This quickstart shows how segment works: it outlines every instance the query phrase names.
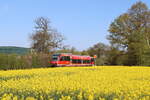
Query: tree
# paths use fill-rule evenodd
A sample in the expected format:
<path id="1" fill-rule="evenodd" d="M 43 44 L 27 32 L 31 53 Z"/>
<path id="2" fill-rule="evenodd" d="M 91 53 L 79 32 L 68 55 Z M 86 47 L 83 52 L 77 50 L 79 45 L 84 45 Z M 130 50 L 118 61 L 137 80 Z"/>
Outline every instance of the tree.
<path id="1" fill-rule="evenodd" d="M 30 36 L 30 38 L 32 41 L 32 47 L 36 52 L 40 52 L 47 53 L 52 51 L 58 48 L 61 48 L 62 47 L 62 43 L 64 39 L 64 38 L 56 29 L 52 29 L 50 25 L 49 26 L 50 22 L 48 18 L 40 17 L 36 19 L 35 22 L 35 29 L 34 33 Z"/>
<path id="2" fill-rule="evenodd" d="M 127 59 L 128 65 L 147 65 L 149 61 L 146 61 L 150 56 L 146 56 L 148 53 L 149 55 L 150 47 L 150 11 L 146 5 L 140 1 L 140 2 L 135 3 L 127 12 L 121 15 L 112 22 L 109 28 L 110 36 L 109 34 L 108 38 L 113 46 L 120 49 L 120 50 L 124 50 L 124 53 L 125 51 L 128 57 L 128 61 Z"/>
<path id="3" fill-rule="evenodd" d="M 56 51 L 55 53 L 70 53 L 78 55 L 81 55 L 81 52 L 77 50 L 75 49 L 77 48 L 73 47 L 65 46 L 64 48 Z"/>
<path id="4" fill-rule="evenodd" d="M 107 56 L 108 52 L 107 51 L 109 50 L 109 46 L 106 45 L 102 43 L 98 43 L 88 49 L 87 51 L 90 56 L 92 56 L 96 55 L 97 56 L 96 61 L 97 65 L 106 65 L 107 63 L 107 58 L 108 54 Z"/>
<path id="5" fill-rule="evenodd" d="M 108 65 L 128 65 L 126 63 L 127 57 L 124 51 L 122 51 L 115 47 L 111 46 L 109 50 L 107 52 L 108 57 L 107 55 L 107 61 Z"/>

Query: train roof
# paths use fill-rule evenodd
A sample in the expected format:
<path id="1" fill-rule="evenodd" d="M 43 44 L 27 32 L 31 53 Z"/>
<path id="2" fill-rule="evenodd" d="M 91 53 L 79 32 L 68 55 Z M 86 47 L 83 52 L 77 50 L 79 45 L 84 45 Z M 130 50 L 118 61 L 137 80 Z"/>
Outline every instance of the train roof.
<path id="1" fill-rule="evenodd" d="M 53 55 L 59 55 L 57 56 L 61 55 L 66 56 L 70 56 L 74 59 L 88 59 L 86 60 L 93 58 L 93 57 L 86 55 L 75 55 L 71 53 L 58 53 Z"/>
<path id="2" fill-rule="evenodd" d="M 57 53 L 53 55 L 67 55 L 65 56 L 69 55 L 74 56 L 79 56 L 90 57 L 89 55 L 77 55 L 70 53 Z"/>

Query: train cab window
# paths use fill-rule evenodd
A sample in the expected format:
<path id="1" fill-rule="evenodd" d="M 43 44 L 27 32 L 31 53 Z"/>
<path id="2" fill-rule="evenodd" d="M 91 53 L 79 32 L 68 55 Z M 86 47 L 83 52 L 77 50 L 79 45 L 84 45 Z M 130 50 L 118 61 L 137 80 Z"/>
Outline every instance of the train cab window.
<path id="1" fill-rule="evenodd" d="M 53 57 L 52 60 L 53 61 L 57 61 L 57 57 Z"/>
<path id="2" fill-rule="evenodd" d="M 57 56 L 53 56 L 52 59 L 52 61 L 57 61 L 58 59 L 58 57 Z"/>

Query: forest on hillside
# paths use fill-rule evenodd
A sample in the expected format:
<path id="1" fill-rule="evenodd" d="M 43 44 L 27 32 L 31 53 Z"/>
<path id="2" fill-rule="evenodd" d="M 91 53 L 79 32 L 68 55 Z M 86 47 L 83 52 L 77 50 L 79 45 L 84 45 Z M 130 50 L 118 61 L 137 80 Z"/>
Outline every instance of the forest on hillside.
<path id="1" fill-rule="evenodd" d="M 31 51 L 29 50 L 31 49 L 22 47 L 8 46 L 0 46 L 0 53 L 9 54 L 18 54 L 23 55 L 28 53 L 29 52 Z"/>

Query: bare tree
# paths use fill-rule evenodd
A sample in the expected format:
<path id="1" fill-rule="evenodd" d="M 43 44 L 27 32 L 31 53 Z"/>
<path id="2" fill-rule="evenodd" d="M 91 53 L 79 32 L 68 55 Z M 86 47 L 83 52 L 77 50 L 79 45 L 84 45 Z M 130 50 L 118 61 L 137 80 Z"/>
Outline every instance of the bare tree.
<path id="1" fill-rule="evenodd" d="M 35 29 L 33 33 L 31 34 L 30 38 L 32 42 L 32 49 L 33 49 L 37 52 L 41 52 L 46 53 L 50 52 L 58 48 L 61 48 L 63 44 L 62 43 L 64 39 L 64 38 L 56 29 L 50 28 L 52 27 L 48 24 L 50 24 L 50 20 L 48 18 L 40 17 L 36 19 L 35 22 L 35 27 L 34 27 Z"/>

